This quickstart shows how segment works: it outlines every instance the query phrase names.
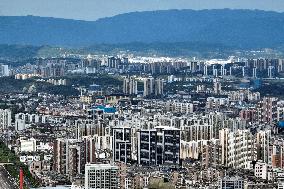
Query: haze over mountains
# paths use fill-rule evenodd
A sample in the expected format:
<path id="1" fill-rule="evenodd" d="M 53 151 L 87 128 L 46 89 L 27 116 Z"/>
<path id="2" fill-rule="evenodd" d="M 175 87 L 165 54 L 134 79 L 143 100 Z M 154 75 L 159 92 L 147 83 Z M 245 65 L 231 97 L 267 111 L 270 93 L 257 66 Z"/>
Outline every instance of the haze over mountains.
<path id="1" fill-rule="evenodd" d="M 65 19 L 28 16 L 16 17 L 0 16 L 0 44 L 50 45 L 78 47 L 89 46 L 102 43 L 113 44 L 138 42 L 145 43 L 154 43 L 159 42 L 166 43 L 181 42 L 207 44 L 214 44 L 224 47 L 231 47 L 243 49 L 262 48 L 274 48 L 284 45 L 284 13 L 270 12 L 255 10 L 234 10 L 225 9 L 221 10 L 203 10 L 199 11 L 189 10 L 174 10 L 158 11 L 138 12 L 123 14 L 112 17 L 100 19 L 96 21 L 84 21 Z"/>

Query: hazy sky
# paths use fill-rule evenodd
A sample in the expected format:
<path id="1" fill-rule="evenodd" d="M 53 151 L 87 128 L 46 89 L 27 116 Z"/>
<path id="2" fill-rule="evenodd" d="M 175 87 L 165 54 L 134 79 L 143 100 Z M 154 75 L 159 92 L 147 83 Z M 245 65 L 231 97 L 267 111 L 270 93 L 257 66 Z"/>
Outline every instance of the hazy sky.
<path id="1" fill-rule="evenodd" d="M 95 20 L 99 18 L 106 17 L 128 12 L 150 10 L 179 9 L 217 9 L 221 8 L 244 9 L 251 9 L 272 10 L 282 12 L 284 12 L 284 0 L 0 0 L 0 15 L 28 15 L 43 16 L 78 19 L 85 20 Z"/>

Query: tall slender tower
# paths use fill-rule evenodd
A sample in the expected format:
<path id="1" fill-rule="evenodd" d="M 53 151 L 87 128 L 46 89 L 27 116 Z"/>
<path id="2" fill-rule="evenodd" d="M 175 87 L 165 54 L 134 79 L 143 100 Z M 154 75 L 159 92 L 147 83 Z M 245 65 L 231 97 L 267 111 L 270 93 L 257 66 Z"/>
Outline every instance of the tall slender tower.
<path id="1" fill-rule="evenodd" d="M 20 181 L 19 186 L 20 184 L 20 189 L 23 189 L 23 183 L 24 177 L 23 179 L 24 176 L 22 168 L 20 168 Z"/>

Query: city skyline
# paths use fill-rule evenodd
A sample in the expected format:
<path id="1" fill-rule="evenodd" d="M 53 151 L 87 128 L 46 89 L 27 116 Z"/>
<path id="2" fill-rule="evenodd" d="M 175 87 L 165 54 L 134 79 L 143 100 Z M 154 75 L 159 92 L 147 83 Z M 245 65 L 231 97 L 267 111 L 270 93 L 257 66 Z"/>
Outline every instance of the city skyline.
<path id="1" fill-rule="evenodd" d="M 284 0 L 88 0 L 0 0 L 0 128 L 0 189 L 45 189 L 152 189 L 251 189 L 255 188 L 284 189 Z"/>
<path id="2" fill-rule="evenodd" d="M 220 0 L 216 1 L 212 4 L 211 0 L 204 0 L 201 2 L 197 0 L 178 0 L 180 1 L 166 0 L 163 1 L 159 0 L 136 0 L 132 1 L 128 0 L 115 1 L 89 0 L 84 0 L 83 2 L 75 0 L 59 0 L 61 1 L 51 0 L 47 1 L 41 0 L 36 1 L 34 0 L 2 0 L 0 3 L 0 16 L 23 16 L 30 15 L 46 17 L 52 17 L 73 19 L 80 20 L 87 20 L 91 21 L 101 18 L 114 16 L 120 14 L 139 11 L 167 10 L 172 9 L 191 9 L 195 10 L 210 9 L 222 9 L 226 8 L 235 9 L 257 9 L 261 10 L 283 12 L 284 10 L 284 2 L 280 0 L 265 0 L 260 2 L 256 0 L 252 0 L 248 1 L 242 0 L 237 1 L 233 0 Z"/>

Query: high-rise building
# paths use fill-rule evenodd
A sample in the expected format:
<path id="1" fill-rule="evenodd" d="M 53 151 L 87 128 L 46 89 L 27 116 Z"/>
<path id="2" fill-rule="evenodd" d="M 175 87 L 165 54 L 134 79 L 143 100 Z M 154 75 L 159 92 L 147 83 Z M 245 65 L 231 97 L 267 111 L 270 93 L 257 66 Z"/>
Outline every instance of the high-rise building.
<path id="1" fill-rule="evenodd" d="M 54 142 L 53 149 L 54 153 L 53 160 L 53 170 L 58 173 L 62 174 L 66 174 L 66 155 L 67 153 L 66 148 L 67 144 L 65 140 L 63 139 L 56 139 Z"/>
<path id="2" fill-rule="evenodd" d="M 258 161 L 257 163 L 256 161 L 254 172 L 255 177 L 260 178 L 264 180 L 270 179 L 269 178 L 269 171 L 272 171 L 272 166 L 267 164 L 268 163 L 261 162 L 263 161 Z"/>
<path id="3" fill-rule="evenodd" d="M 219 165 L 221 162 L 220 163 L 221 157 L 221 151 L 220 144 L 220 140 L 216 139 L 212 139 L 208 141 L 207 141 L 206 145 L 204 145 L 202 146 L 201 155 L 201 162 L 202 166 L 207 168 L 213 166 Z"/>
<path id="4" fill-rule="evenodd" d="M 119 188 L 119 182 L 118 171 L 119 171 L 117 166 L 115 166 L 108 164 L 86 164 L 85 167 L 85 189 L 115 189 Z"/>
<path id="5" fill-rule="evenodd" d="M 6 128 L 11 126 L 11 110 L 7 109 L 0 109 L 0 129 L 8 129 Z"/>
<path id="6" fill-rule="evenodd" d="M 252 77 L 257 78 L 257 68 L 253 68 L 253 73 Z"/>
<path id="7" fill-rule="evenodd" d="M 20 113 L 19 113 L 15 115 L 15 128 L 17 131 L 26 129 L 27 128 L 31 125 L 29 124 L 38 124 L 47 123 L 49 121 L 49 117 L 48 115 L 38 114 Z"/>
<path id="8" fill-rule="evenodd" d="M 137 85 L 137 81 L 134 79 L 130 77 L 126 77 L 128 78 L 124 78 L 123 85 L 123 93 L 132 95 L 136 95 L 138 94 Z"/>
<path id="9" fill-rule="evenodd" d="M 47 61 L 49 62 L 45 62 L 42 64 L 37 66 L 37 67 L 34 74 L 40 75 L 42 77 L 61 77 L 65 75 L 65 61 Z"/>
<path id="10" fill-rule="evenodd" d="M 80 153 L 81 153 L 81 156 L 83 156 L 85 160 L 85 163 L 95 163 L 96 161 L 96 152 L 95 154 L 96 147 L 95 149 L 96 142 L 94 137 L 90 136 L 85 136 L 87 137 L 83 137 L 82 146 L 83 144 L 82 148 L 83 147 Z"/>
<path id="11" fill-rule="evenodd" d="M 228 137 L 229 129 L 225 128 L 227 129 L 223 129 L 219 131 L 219 135 L 221 150 L 221 164 L 225 165 L 226 167 L 228 163 Z"/>
<path id="12" fill-rule="evenodd" d="M 213 75 L 214 77 L 218 77 L 218 70 L 214 64 L 213 66 Z"/>
<path id="13" fill-rule="evenodd" d="M 247 169 L 251 168 L 251 163 L 255 158 L 255 153 L 254 142 L 252 132 L 251 134 L 249 130 L 237 130 L 233 132 L 232 130 L 230 133 L 229 129 L 223 129 L 219 131 L 221 132 L 220 133 L 221 157 L 221 163 L 226 166 L 228 166 L 234 168 L 242 168 Z"/>
<path id="14" fill-rule="evenodd" d="M 121 128 L 114 128 L 112 129 L 113 143 L 112 150 L 113 148 L 113 161 L 120 162 L 124 162 L 125 164 L 130 163 L 131 163 L 132 159 L 132 152 L 131 133 L 131 128 L 127 127 L 123 127 Z"/>
<path id="15" fill-rule="evenodd" d="M 88 163 L 95 163 L 96 161 L 95 148 L 95 141 L 93 137 L 87 136 L 89 137 L 84 137 L 83 140 L 71 139 L 56 139 L 54 142 L 54 148 L 53 146 L 54 154 L 54 158 L 53 167 L 54 171 L 64 175 L 68 175 L 69 177 L 73 177 L 77 175 L 78 174 L 84 174 L 85 168 L 85 164 Z"/>
<path id="16" fill-rule="evenodd" d="M 283 59 L 279 59 L 279 63 L 277 68 L 278 70 L 278 72 L 283 72 L 284 70 L 284 60 Z"/>
<path id="17" fill-rule="evenodd" d="M 245 77 L 245 66 L 242 66 L 242 76 Z"/>
<path id="18" fill-rule="evenodd" d="M 224 65 L 222 65 L 221 68 L 221 74 L 222 76 L 226 76 L 227 72 L 227 70 L 226 70 Z"/>
<path id="19" fill-rule="evenodd" d="M 155 87 L 154 85 L 155 89 L 155 94 L 156 96 L 163 95 L 163 88 L 164 90 L 163 85 L 163 80 L 161 79 L 156 79 L 155 82 Z"/>
<path id="20" fill-rule="evenodd" d="M 165 108 L 167 111 L 176 112 L 180 113 L 187 114 L 193 113 L 193 108 L 194 110 L 193 104 L 189 102 L 179 102 L 171 101 L 167 101 L 165 104 Z"/>
<path id="21" fill-rule="evenodd" d="M 154 94 L 154 78 L 145 78 L 144 81 L 144 96 L 149 96 L 153 94 Z"/>
<path id="22" fill-rule="evenodd" d="M 160 165 L 165 164 L 174 165 L 178 165 L 180 160 L 180 130 L 172 127 L 163 127 L 161 126 L 154 129 L 146 130 L 143 129 L 139 131 L 138 138 L 138 164 L 149 166 L 150 165 Z"/>
<path id="23" fill-rule="evenodd" d="M 271 163 L 270 156 L 270 147 L 272 139 L 271 136 L 271 130 L 265 130 L 263 131 L 259 131 L 256 135 L 255 143 L 256 149 L 256 155 L 257 155 L 256 159 L 259 160 L 260 160 L 265 163 Z"/>
<path id="24" fill-rule="evenodd" d="M 121 64 L 121 59 L 119 58 L 113 57 L 109 57 L 107 63 L 108 67 L 111 68 L 119 68 Z"/>
<path id="25" fill-rule="evenodd" d="M 191 62 L 190 63 L 190 68 L 192 73 L 196 72 L 197 70 L 198 65 L 197 67 L 198 63 L 199 62 L 193 61 Z"/>
<path id="26" fill-rule="evenodd" d="M 264 123 L 272 123 L 272 122 L 277 120 L 277 105 L 278 99 L 274 97 L 264 97 L 259 103 L 258 101 L 257 110 L 257 118 L 259 122 Z"/>
<path id="27" fill-rule="evenodd" d="M 274 74 L 274 67 L 273 66 L 269 66 L 268 69 L 268 78 L 273 78 Z"/>
<path id="28" fill-rule="evenodd" d="M 144 79 L 144 96 L 149 96 L 154 95 L 156 96 L 163 95 L 163 80 L 161 79 L 156 79 L 155 81 L 155 79 L 151 77 L 152 78 L 148 78 Z"/>
<path id="29" fill-rule="evenodd" d="M 9 76 L 9 69 L 8 65 L 6 65 L 0 64 L 0 75 L 1 77 L 8 76 Z"/>
<path id="30" fill-rule="evenodd" d="M 248 122 L 252 122 L 256 121 L 256 111 L 253 109 L 244 109 L 239 112 L 239 117 L 242 119 L 246 120 Z"/>
<path id="31" fill-rule="evenodd" d="M 213 138 L 214 138 L 214 134 L 213 125 L 209 125 L 208 123 L 205 123 L 201 121 L 197 120 L 197 121 L 199 121 L 194 124 L 186 126 L 184 126 L 184 130 L 181 132 L 184 133 L 186 137 L 186 141 L 192 141 L 205 140 L 209 140 Z"/>
<path id="32" fill-rule="evenodd" d="M 221 94 L 222 90 L 222 86 L 219 80 L 218 79 L 214 79 L 214 93 L 217 94 Z"/>
<path id="33" fill-rule="evenodd" d="M 203 73 L 206 77 L 208 74 L 208 66 L 206 64 L 204 67 Z"/>

